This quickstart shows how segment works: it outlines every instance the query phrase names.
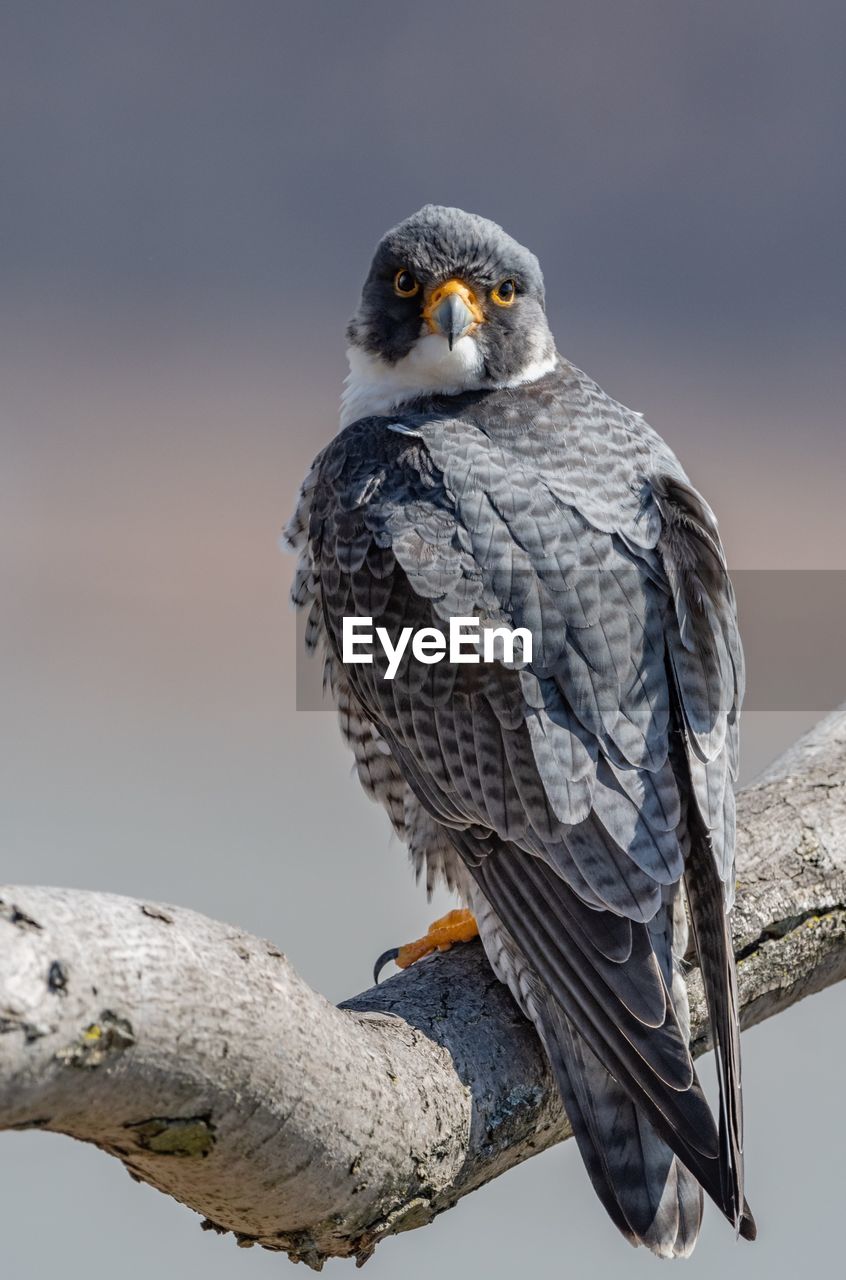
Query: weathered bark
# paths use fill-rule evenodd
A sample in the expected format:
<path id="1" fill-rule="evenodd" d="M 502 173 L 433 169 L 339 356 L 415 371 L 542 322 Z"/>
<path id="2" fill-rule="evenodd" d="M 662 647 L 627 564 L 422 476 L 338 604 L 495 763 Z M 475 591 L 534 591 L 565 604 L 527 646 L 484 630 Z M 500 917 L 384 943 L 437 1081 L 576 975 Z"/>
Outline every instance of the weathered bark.
<path id="1" fill-rule="evenodd" d="M 476 1187 L 569 1133 L 534 1034 L 489 970 L 477 943 L 431 959 L 336 1009 L 302 982 L 275 946 L 180 908 L 154 906 L 108 895 L 57 889 L 0 889 L 0 1128 L 43 1128 L 87 1140 L 121 1159 L 131 1173 L 198 1210 L 210 1225 L 319 1267 L 327 1255 L 366 1258 L 383 1235 L 422 1225 Z M 845 707 L 817 727 L 739 798 L 738 903 L 733 917 L 744 1025 L 750 1025 L 846 976 L 846 714 Z M 695 971 L 690 978 L 696 1051 L 706 1048 L 702 997 Z"/>

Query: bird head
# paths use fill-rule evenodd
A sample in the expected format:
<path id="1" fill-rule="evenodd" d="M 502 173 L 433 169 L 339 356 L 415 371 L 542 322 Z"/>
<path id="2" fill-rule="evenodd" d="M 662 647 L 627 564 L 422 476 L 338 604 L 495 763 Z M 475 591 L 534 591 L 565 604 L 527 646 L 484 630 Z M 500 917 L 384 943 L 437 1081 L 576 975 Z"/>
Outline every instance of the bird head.
<path id="1" fill-rule="evenodd" d="M 543 278 L 537 258 L 493 222 L 455 208 L 428 205 L 385 234 L 376 249 L 357 310 L 348 327 L 350 381 L 395 389 L 398 402 L 423 394 L 455 394 L 466 390 L 516 385 L 548 371 L 554 361 L 554 345 L 545 316 Z"/>

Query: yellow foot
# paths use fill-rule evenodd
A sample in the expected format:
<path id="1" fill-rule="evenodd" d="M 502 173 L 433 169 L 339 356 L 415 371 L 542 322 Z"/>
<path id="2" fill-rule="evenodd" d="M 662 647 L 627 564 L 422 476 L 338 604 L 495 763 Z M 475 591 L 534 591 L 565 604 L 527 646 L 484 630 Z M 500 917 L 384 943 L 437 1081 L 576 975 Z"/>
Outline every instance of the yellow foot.
<path id="1" fill-rule="evenodd" d="M 374 980 L 378 983 L 381 970 L 392 959 L 400 969 L 406 968 L 435 951 L 446 951 L 457 942 L 468 942 L 478 936 L 478 928 L 473 914 L 467 909 L 454 909 L 431 924 L 425 936 L 415 941 L 387 951 L 380 956 L 374 967 Z"/>

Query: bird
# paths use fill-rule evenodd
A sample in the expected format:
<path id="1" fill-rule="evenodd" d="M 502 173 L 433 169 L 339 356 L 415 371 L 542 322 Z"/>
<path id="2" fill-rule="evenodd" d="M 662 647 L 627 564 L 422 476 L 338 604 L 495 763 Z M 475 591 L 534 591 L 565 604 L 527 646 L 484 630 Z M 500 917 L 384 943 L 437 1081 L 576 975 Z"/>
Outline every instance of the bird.
<path id="1" fill-rule="evenodd" d="M 737 984 L 729 921 L 734 890 L 735 796 L 744 665 L 733 593 L 715 516 L 659 434 L 558 352 L 547 319 L 543 276 L 537 257 L 491 220 L 454 208 L 427 204 L 380 239 L 347 333 L 349 373 L 343 388 L 339 433 L 318 454 L 303 483 L 285 537 L 298 558 L 291 596 L 305 615 L 305 644 L 323 656 L 324 676 L 365 792 L 382 804 L 429 891 L 441 882 L 463 902 L 414 943 L 385 953 L 403 966 L 478 934 L 490 963 L 539 1035 L 590 1180 L 610 1218 L 628 1241 L 664 1257 L 689 1255 L 700 1231 L 704 1191 L 743 1238 L 754 1239 L 757 1227 L 745 1199 Z M 459 620 L 529 632 L 532 652 L 489 661 L 417 660 L 408 649 L 391 679 L 380 652 L 352 660 L 343 643 L 345 618 L 368 619 L 392 638 Z M 692 1063 L 685 970 L 695 958 L 701 971 L 716 1058 L 719 1096 L 715 1119 Z"/>

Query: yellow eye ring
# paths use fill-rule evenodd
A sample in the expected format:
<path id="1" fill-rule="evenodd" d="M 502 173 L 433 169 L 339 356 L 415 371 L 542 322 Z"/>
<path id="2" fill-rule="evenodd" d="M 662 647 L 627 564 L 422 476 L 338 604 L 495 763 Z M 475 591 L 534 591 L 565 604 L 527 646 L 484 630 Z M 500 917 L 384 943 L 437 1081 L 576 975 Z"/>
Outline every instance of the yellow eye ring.
<path id="1" fill-rule="evenodd" d="M 512 278 L 508 278 L 500 282 L 492 292 L 491 297 L 495 304 L 502 307 L 510 307 L 516 301 L 517 291 L 515 282 Z"/>
<path id="2" fill-rule="evenodd" d="M 420 284 L 417 280 L 407 268 L 402 268 L 396 272 L 394 279 L 394 292 L 399 296 L 405 298 L 410 298 L 418 293 L 420 289 Z"/>

